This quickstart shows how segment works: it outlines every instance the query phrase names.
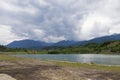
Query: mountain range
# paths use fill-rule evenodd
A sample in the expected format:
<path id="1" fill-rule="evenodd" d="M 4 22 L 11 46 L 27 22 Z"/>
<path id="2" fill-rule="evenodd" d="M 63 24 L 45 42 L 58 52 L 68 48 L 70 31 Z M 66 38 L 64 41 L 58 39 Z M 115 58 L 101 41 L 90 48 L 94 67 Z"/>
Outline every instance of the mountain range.
<path id="1" fill-rule="evenodd" d="M 55 46 L 59 47 L 63 46 L 62 47 L 74 46 L 78 46 L 83 45 L 90 43 L 102 43 L 106 41 L 111 41 L 120 40 L 120 34 L 114 34 L 112 35 L 106 36 L 95 38 L 90 40 L 82 41 L 75 41 L 65 40 L 55 43 L 49 43 L 42 41 L 29 40 L 29 39 L 24 40 L 14 41 L 7 45 L 6 46 L 10 48 L 23 48 L 36 49 L 40 49 L 46 47 L 51 47 Z"/>
<path id="2" fill-rule="evenodd" d="M 7 47 L 12 48 L 26 48 L 37 49 L 42 48 L 48 46 L 50 46 L 54 43 L 47 43 L 42 41 L 38 41 L 26 39 L 27 40 L 14 41 L 7 45 Z"/>

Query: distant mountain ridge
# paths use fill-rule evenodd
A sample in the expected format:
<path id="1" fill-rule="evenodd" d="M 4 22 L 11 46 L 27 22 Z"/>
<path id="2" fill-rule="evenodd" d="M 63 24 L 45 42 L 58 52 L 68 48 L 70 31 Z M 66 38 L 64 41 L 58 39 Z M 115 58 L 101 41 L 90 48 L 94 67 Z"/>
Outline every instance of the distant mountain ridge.
<path id="1" fill-rule="evenodd" d="M 53 46 L 63 46 L 68 47 L 66 46 L 71 46 L 78 42 L 79 41 L 75 41 L 71 40 L 73 41 L 68 40 L 65 40 L 58 42 L 52 45 Z"/>
<path id="2" fill-rule="evenodd" d="M 13 42 L 7 45 L 7 47 L 12 48 L 27 48 L 36 49 L 37 48 L 38 49 L 50 46 L 52 47 L 53 46 L 64 46 L 62 47 L 73 46 L 84 45 L 90 43 L 102 43 L 106 41 L 109 41 L 120 40 L 120 34 L 116 34 L 112 35 L 106 36 L 96 38 L 86 41 L 75 41 L 65 40 L 55 43 L 47 43 L 43 41 L 28 40 L 13 41 Z"/>
<path id="3" fill-rule="evenodd" d="M 52 43 L 47 43 L 42 41 L 38 41 L 26 39 L 27 40 L 14 41 L 11 43 L 7 45 L 7 47 L 12 48 L 34 48 L 32 49 L 38 48 L 42 48 L 43 47 L 52 45 Z"/>
<path id="4" fill-rule="evenodd" d="M 114 34 L 112 35 L 106 36 L 95 38 L 89 41 L 90 42 L 103 43 L 101 42 L 109 41 L 120 40 L 120 34 Z"/>
<path id="5" fill-rule="evenodd" d="M 120 40 L 120 34 L 114 34 L 112 35 L 104 36 L 91 39 L 91 40 L 84 41 L 80 41 L 74 45 L 82 45 L 90 43 L 102 43 L 107 41 L 111 41 Z"/>

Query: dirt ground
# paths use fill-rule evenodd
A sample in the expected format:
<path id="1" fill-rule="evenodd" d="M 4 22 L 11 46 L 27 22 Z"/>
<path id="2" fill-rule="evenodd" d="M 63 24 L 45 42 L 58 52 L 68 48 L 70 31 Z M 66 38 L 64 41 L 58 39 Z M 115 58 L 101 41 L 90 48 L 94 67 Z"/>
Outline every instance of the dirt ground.
<path id="1" fill-rule="evenodd" d="M 91 69 L 82 68 L 70 67 L 57 66 L 56 64 L 48 62 L 45 63 L 41 61 L 37 60 L 21 60 L 16 62 L 0 61 L 0 74 L 7 74 L 18 80 L 120 80 L 120 73 L 110 71 L 106 71 Z"/>

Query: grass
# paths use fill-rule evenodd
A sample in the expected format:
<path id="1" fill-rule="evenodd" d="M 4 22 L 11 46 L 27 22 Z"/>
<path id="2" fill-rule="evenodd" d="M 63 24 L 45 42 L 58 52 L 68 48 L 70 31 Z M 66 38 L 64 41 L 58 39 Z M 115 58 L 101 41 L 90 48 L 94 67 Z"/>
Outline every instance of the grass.
<path id="1" fill-rule="evenodd" d="M 120 72 L 120 66 L 112 66 L 104 65 L 92 64 L 93 63 L 90 64 L 82 63 L 68 62 L 63 62 L 55 61 L 51 61 L 57 64 L 59 66 L 70 67 L 83 68 L 91 69 L 102 70 L 111 71 Z"/>
<path id="2" fill-rule="evenodd" d="M 14 54 L 29 54 L 26 52 L 4 52 L 4 54 L 9 54 L 7 55 Z"/>
<path id="3" fill-rule="evenodd" d="M 88 64 L 82 63 L 68 62 L 62 62 L 56 61 L 42 60 L 44 62 L 48 62 L 56 64 L 58 66 L 70 67 L 83 68 L 91 69 L 102 70 L 111 71 L 120 72 L 120 66 L 109 66 L 103 65 L 99 65 L 92 63 Z M 31 58 L 23 58 L 11 56 L 10 55 L 0 54 L 0 61 L 5 61 L 16 62 L 20 60 L 31 60 Z M 38 60 L 37 58 L 36 60 Z M 34 58 L 34 60 L 35 60 L 35 59 Z"/>
<path id="4" fill-rule="evenodd" d="M 19 60 L 23 60 L 25 58 L 20 58 L 8 55 L 4 54 L 0 54 L 0 61 L 6 61 L 15 62 Z"/>

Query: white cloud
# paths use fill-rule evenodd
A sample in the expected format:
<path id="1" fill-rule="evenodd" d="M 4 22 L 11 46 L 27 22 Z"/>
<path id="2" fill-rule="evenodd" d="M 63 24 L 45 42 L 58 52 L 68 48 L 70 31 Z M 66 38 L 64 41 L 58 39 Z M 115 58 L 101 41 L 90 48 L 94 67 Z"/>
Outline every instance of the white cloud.
<path id="1" fill-rule="evenodd" d="M 0 25 L 4 27 L 0 27 L 0 28 L 4 33 L 1 32 L 1 37 L 5 35 L 6 37 L 8 34 L 12 34 L 10 40 L 7 40 L 7 38 L 4 38 L 0 39 L 1 43 L 7 43 L 16 39 L 22 38 L 20 39 L 27 38 L 32 39 L 45 41 L 50 42 L 56 42 L 62 40 L 86 40 L 96 37 L 113 34 L 116 33 L 120 33 L 120 4 L 119 6 L 120 0 L 66 0 L 68 1 L 62 0 L 1 0 L 0 3 Z M 9 29 L 7 28 L 3 28 L 7 25 L 8 27 L 9 25 Z M 8 31 L 6 32 L 3 31 Z"/>
<path id="2" fill-rule="evenodd" d="M 13 13 L 17 13 L 15 14 L 20 13 L 25 13 L 29 14 L 34 15 L 37 13 L 37 10 L 34 6 L 30 5 L 29 6 L 29 1 L 31 0 L 28 0 L 24 1 L 24 5 L 26 5 L 24 7 L 22 6 L 17 5 L 18 1 L 19 0 L 12 0 L 14 1 L 9 0 L 11 1 L 7 0 L 3 0 L 1 1 L 0 2 L 0 8 L 4 10 L 9 11 Z"/>
<path id="3" fill-rule="evenodd" d="M 120 24 L 116 25 L 114 25 L 113 29 L 111 26 L 110 33 L 110 34 L 119 33 L 120 33 Z"/>
<path id="4" fill-rule="evenodd" d="M 6 44 L 10 42 L 18 39 L 19 40 L 20 39 L 24 39 L 17 36 L 13 33 L 11 33 L 11 27 L 6 25 L 0 25 L 0 44 L 3 44 L 1 45 Z"/>
<path id="5" fill-rule="evenodd" d="M 44 41 L 49 42 L 56 42 L 60 41 L 65 40 L 65 37 L 63 36 L 58 37 L 54 36 L 50 35 L 52 36 L 50 36 L 43 38 Z"/>
<path id="6" fill-rule="evenodd" d="M 85 39 L 90 39 L 95 37 L 102 36 L 109 34 L 109 28 L 111 25 L 111 19 L 110 21 L 109 17 L 104 16 L 99 14 L 100 13 L 90 13 L 89 15 L 85 16 L 82 22 L 84 22 L 77 27 L 80 28 L 81 28 L 78 34 L 81 34 L 80 39 L 84 40 Z"/>
<path id="7" fill-rule="evenodd" d="M 90 11 L 88 11 L 88 14 L 84 15 L 83 19 L 81 19 L 77 26 L 77 30 L 78 29 L 80 30 L 76 33 L 79 34 L 80 34 L 79 39 L 83 39 L 82 40 L 86 39 L 90 39 L 96 37 L 98 37 L 108 35 L 116 33 L 120 33 L 120 26 L 118 26 L 120 25 L 116 26 L 116 21 L 117 23 L 120 19 L 120 4 L 119 6 L 120 1 L 118 0 L 102 0 L 97 4 L 92 4 L 94 5 L 94 9 L 93 9 Z M 119 24 L 120 24 L 119 22 L 118 25 Z"/>

